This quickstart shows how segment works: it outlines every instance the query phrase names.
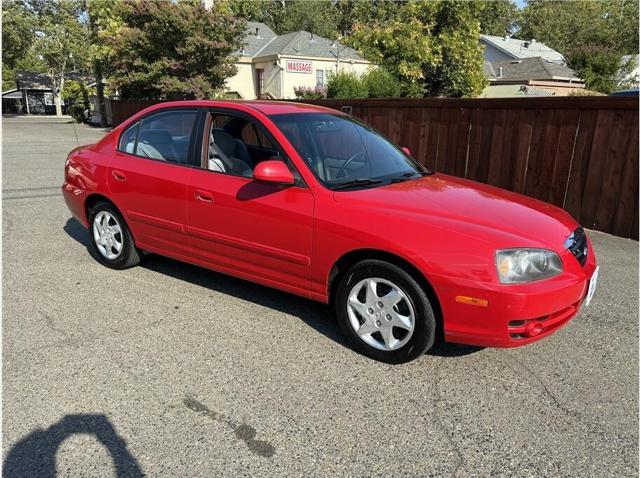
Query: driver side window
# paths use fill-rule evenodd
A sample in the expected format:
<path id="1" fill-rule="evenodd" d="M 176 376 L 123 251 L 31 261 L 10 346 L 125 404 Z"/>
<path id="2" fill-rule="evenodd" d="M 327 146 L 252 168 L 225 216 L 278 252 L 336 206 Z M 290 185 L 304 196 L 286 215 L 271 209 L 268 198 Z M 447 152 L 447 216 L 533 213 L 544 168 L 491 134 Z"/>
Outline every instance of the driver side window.
<path id="1" fill-rule="evenodd" d="M 286 162 L 296 178 L 300 177 L 288 160 L 283 159 L 284 155 L 280 149 L 274 146 L 263 127 L 242 117 L 226 113 L 219 113 L 211 112 L 206 121 L 202 155 L 201 167 L 210 171 L 249 178 L 253 178 L 253 170 L 258 163 L 271 159 L 281 159 Z"/>

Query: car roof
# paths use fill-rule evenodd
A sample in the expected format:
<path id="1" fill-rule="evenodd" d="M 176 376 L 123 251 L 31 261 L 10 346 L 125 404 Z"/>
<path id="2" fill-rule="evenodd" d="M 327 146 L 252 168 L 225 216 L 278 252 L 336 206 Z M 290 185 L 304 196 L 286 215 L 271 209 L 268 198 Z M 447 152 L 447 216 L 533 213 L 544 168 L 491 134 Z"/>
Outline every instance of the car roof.
<path id="1" fill-rule="evenodd" d="M 322 112 L 336 114 L 342 114 L 341 112 L 328 108 L 320 106 L 294 102 L 263 100 L 188 100 L 186 101 L 174 101 L 153 105 L 156 107 L 178 107 L 183 106 L 218 107 L 228 107 L 232 108 L 236 105 L 243 105 L 257 110 L 266 115 L 311 113 L 315 113 Z"/>

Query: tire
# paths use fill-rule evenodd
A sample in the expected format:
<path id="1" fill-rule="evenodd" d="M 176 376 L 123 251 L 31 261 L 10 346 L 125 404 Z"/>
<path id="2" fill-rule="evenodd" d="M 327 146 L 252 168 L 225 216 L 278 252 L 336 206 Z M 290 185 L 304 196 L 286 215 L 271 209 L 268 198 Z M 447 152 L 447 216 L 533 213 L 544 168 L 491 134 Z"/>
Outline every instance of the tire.
<path id="1" fill-rule="evenodd" d="M 137 265 L 140 261 L 140 254 L 135 245 L 129 229 L 121 214 L 113 204 L 106 202 L 99 202 L 94 205 L 89 214 L 89 236 L 90 250 L 93 256 L 102 264 L 110 268 L 119 270 L 129 268 Z M 111 232 L 107 238 L 112 240 L 108 243 L 98 243 L 97 233 L 96 229 L 105 231 L 107 226 Z M 114 232 L 119 228 L 119 232 Z M 98 224 L 95 224 L 97 219 Z"/>
<path id="2" fill-rule="evenodd" d="M 342 276 L 336 292 L 334 305 L 337 318 L 343 331 L 355 349 L 370 358 L 387 363 L 402 363 L 410 361 L 425 353 L 435 342 L 436 322 L 432 306 L 425 292 L 412 276 L 399 266 L 380 260 L 364 260 L 355 264 Z M 372 288 L 375 292 L 370 296 Z"/>

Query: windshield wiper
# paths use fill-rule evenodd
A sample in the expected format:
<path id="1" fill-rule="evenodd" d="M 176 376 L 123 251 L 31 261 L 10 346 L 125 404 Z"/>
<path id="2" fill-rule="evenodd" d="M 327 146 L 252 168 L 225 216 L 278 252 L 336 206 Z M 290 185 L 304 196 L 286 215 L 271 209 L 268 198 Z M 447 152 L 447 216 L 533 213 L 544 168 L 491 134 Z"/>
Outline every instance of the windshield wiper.
<path id="1" fill-rule="evenodd" d="M 380 180 L 368 179 L 364 179 L 356 179 L 343 183 L 332 188 L 334 190 L 346 189 L 352 187 L 371 185 L 379 184 L 383 182 Z"/>
<path id="2" fill-rule="evenodd" d="M 432 174 L 431 172 L 417 171 L 411 171 L 413 172 L 408 172 L 401 175 L 390 180 L 389 182 L 392 183 L 396 183 L 405 181 L 411 179 L 418 174 L 421 178 L 422 177 Z"/>

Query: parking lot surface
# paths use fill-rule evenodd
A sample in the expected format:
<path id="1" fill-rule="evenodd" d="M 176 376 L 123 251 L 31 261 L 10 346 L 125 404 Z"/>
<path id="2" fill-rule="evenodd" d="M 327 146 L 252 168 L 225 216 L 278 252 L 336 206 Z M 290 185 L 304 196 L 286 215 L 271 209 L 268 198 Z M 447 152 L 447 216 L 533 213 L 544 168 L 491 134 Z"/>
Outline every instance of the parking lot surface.
<path id="1" fill-rule="evenodd" d="M 140 267 L 118 272 L 99 265 L 87 252 L 87 232 L 70 216 L 60 192 L 65 156 L 75 145 L 96 141 L 104 131 L 51 118 L 4 118 L 2 123 L 3 215 L 3 476 L 75 476 L 576 476 L 637 476 L 638 468 L 638 242 L 590 231 L 602 271 L 594 301 L 563 329 L 543 341 L 518 349 L 477 349 L 452 345 L 440 347 L 412 363 L 396 366 L 378 363 L 358 355 L 347 346 L 327 306 L 157 256 L 149 256 Z"/>

